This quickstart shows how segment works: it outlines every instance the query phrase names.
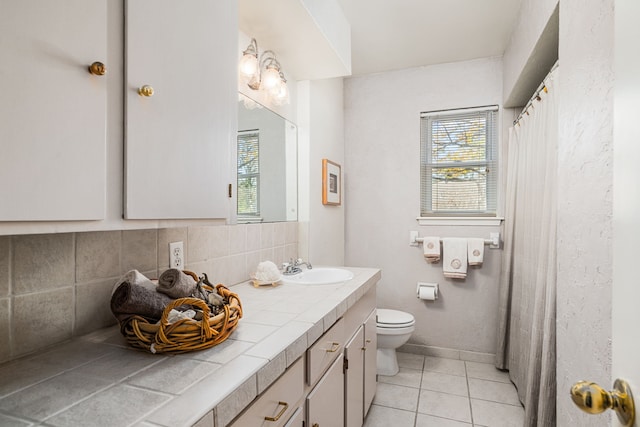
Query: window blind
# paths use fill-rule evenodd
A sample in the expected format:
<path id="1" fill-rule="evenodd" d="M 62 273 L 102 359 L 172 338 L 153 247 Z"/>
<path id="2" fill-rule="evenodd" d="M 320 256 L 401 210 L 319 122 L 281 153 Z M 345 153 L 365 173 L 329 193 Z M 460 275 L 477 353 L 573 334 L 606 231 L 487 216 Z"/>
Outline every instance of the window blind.
<path id="1" fill-rule="evenodd" d="M 259 200 L 260 176 L 259 149 L 259 131 L 243 131 L 238 134 L 237 143 L 237 211 L 238 215 L 251 216 L 258 216 L 260 213 Z"/>
<path id="2" fill-rule="evenodd" d="M 458 216 L 495 216 L 497 203 L 498 166 L 497 151 L 497 106 L 479 108 L 425 113 L 421 114 L 421 216 L 435 216 L 439 215 Z"/>

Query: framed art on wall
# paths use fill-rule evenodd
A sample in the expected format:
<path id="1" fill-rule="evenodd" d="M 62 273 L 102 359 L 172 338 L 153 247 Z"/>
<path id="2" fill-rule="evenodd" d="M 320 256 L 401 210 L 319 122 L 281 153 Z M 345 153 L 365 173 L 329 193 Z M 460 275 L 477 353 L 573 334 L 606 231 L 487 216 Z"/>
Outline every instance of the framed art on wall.
<path id="1" fill-rule="evenodd" d="M 322 203 L 325 205 L 334 205 L 338 206 L 341 205 L 341 166 L 338 164 L 327 159 L 322 159 Z"/>

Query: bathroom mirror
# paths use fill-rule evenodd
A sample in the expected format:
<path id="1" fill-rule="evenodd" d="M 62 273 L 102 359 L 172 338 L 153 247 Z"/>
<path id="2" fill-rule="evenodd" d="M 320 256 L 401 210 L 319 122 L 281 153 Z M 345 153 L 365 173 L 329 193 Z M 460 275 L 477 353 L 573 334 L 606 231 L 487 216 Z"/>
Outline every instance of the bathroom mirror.
<path id="1" fill-rule="evenodd" d="M 297 126 L 243 94 L 239 94 L 238 111 L 237 156 L 237 223 L 297 221 L 298 217 L 297 194 Z"/>

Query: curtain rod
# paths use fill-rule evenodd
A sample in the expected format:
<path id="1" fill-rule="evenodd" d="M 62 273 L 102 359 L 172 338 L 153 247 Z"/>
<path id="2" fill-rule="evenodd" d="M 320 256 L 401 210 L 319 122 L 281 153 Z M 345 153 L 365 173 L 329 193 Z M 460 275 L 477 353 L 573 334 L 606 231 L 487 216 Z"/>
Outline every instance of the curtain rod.
<path id="1" fill-rule="evenodd" d="M 532 105 L 534 100 L 539 100 L 541 99 L 539 95 L 541 91 L 547 92 L 547 88 L 545 83 L 549 76 L 559 65 L 559 60 L 557 60 L 551 68 L 532 96 L 527 103 L 518 116 L 513 122 L 513 126 L 518 125 L 524 114 L 528 114 L 528 108 Z"/>

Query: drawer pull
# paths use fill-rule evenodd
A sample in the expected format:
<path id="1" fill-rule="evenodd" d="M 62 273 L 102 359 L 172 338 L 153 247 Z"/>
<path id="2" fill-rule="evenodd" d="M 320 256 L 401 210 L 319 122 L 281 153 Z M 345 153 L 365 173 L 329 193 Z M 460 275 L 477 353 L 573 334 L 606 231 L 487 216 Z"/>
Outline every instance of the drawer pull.
<path id="1" fill-rule="evenodd" d="M 333 342 L 330 349 L 327 349 L 326 352 L 328 352 L 332 353 L 338 351 L 338 350 L 340 347 L 340 343 L 334 342 Z"/>
<path id="2" fill-rule="evenodd" d="M 314 423 L 312 427 L 320 427 L 318 423 Z"/>
<path id="3" fill-rule="evenodd" d="M 365 342 L 365 346 L 361 348 L 364 351 L 368 350 L 367 349 L 367 345 L 371 343 L 371 340 L 369 339 L 368 338 Z"/>
<path id="4" fill-rule="evenodd" d="M 278 401 L 278 406 L 282 406 L 282 408 L 278 414 L 274 417 L 265 416 L 264 419 L 267 421 L 278 421 L 288 408 L 288 403 L 282 401 Z"/>

